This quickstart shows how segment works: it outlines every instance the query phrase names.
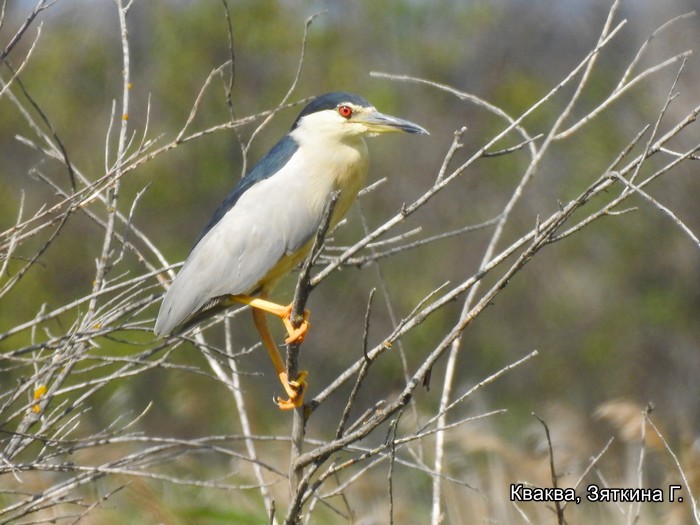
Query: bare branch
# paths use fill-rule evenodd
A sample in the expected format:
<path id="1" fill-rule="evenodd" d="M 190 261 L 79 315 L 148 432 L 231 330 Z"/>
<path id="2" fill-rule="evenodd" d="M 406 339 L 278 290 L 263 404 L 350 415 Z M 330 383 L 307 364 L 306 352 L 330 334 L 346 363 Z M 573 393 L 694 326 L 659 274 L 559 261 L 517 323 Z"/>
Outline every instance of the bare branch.
<path id="1" fill-rule="evenodd" d="M 610 442 L 568 466 L 554 450 L 548 424 L 544 424 L 550 456 L 548 473 L 539 470 L 499 434 L 514 414 L 507 406 L 491 406 L 506 377 L 542 371 L 536 350 L 505 360 L 484 374 L 459 362 L 472 346 L 471 326 L 485 311 L 510 299 L 503 291 L 535 259 L 546 265 L 546 247 L 563 240 L 577 243 L 582 231 L 596 237 L 609 222 L 633 210 L 654 218 L 657 210 L 674 222 L 670 231 L 700 245 L 692 214 L 659 198 L 650 185 L 658 180 L 675 190 L 673 175 L 700 157 L 700 145 L 692 133 L 700 108 L 678 95 L 690 67 L 689 51 L 661 51 L 652 59 L 652 40 L 687 21 L 692 14 L 676 16 L 657 29 L 623 62 L 608 59 L 626 21 L 617 21 L 620 0 L 615 0 L 588 48 L 528 107 L 512 113 L 479 96 L 430 79 L 373 72 L 376 82 L 404 82 L 477 112 L 486 125 L 437 129 L 425 151 L 427 171 L 404 188 L 416 194 L 381 219 L 361 213 L 334 226 L 339 240 L 360 232 L 357 240 L 324 246 L 336 196 L 330 198 L 312 250 L 301 269 L 294 295 L 293 322 L 300 322 L 311 291 L 334 271 L 359 272 L 373 281 L 357 321 L 357 339 L 342 342 L 353 355 L 328 374 L 304 407 L 292 413 L 292 428 L 257 414 L 252 382 L 261 378 L 255 358 L 260 344 L 238 344 L 239 307 L 201 324 L 191 336 L 152 340 L 153 310 L 179 264 L 171 264 L 141 219 L 149 183 L 137 180 L 143 168 L 189 142 L 233 129 L 242 148 L 244 173 L 250 144 L 276 113 L 301 102 L 289 102 L 303 81 L 314 14 L 306 20 L 297 64 L 280 103 L 269 110 L 238 118 L 232 90 L 246 87 L 235 62 L 233 21 L 240 11 L 222 0 L 228 39 L 225 61 L 197 80 L 183 127 L 153 137 L 151 129 L 162 128 L 157 93 L 138 117 L 130 79 L 140 77 L 138 51 L 129 35 L 134 0 L 114 0 L 122 61 L 112 75 L 122 74 L 117 97 L 105 105 L 104 167 L 89 151 L 85 159 L 49 117 L 54 109 L 37 103 L 43 98 L 27 72 L 43 51 L 52 18 L 39 25 L 38 15 L 53 2 L 40 0 L 18 30 L 7 31 L 6 0 L 1 0 L 0 20 L 10 39 L 0 53 L 8 72 L 0 82 L 0 96 L 17 119 L 15 146 L 31 158 L 28 174 L 50 197 L 20 190 L 9 223 L 0 234 L 0 298 L 17 309 L 0 330 L 0 371 L 8 377 L 0 389 L 0 476 L 5 476 L 0 516 L 2 523 L 81 522 L 93 519 L 108 500 L 119 501 L 121 489 L 134 481 L 238 494 L 247 489 L 256 519 L 271 524 L 314 523 L 328 515 L 348 522 L 369 519 L 398 523 L 414 503 L 404 497 L 406 475 L 433 486 L 420 505 L 430 504 L 433 524 L 446 520 L 457 489 L 487 506 L 507 509 L 502 516 L 474 516 L 504 523 L 513 515 L 528 523 L 542 522 L 540 510 L 502 501 L 486 485 L 515 476 L 504 466 L 512 455 L 538 483 L 564 486 L 557 473 L 567 472 L 577 487 L 593 472 L 609 487 L 619 482 L 638 487 L 648 470 L 648 450 L 635 448 L 627 479 L 607 479 L 604 469 L 618 461 Z M 156 376 L 181 385 L 191 378 L 211 389 L 228 432 L 214 435 L 203 416 L 184 435 L 156 435 L 151 420 L 167 402 L 180 409 L 179 395 L 149 383 Z M 634 113 L 632 90 L 658 90 L 665 78 L 670 85 L 649 123 L 618 131 L 619 143 L 603 152 L 587 150 L 584 126 L 595 132 L 602 114 L 629 102 Z M 449 226 L 429 217 L 448 192 L 463 193 L 458 183 L 475 173 L 487 173 L 494 165 L 509 172 L 495 186 L 471 179 L 469 189 L 488 187 L 492 201 Z M 449 250 L 458 250 L 444 260 L 463 258 L 421 292 L 396 294 L 392 271 L 419 250 L 436 262 Z M 53 253 L 78 247 L 96 260 L 63 299 L 36 294 L 43 281 L 32 276 L 44 272 L 55 278 Z M 216 77 L 221 77 L 228 113 L 223 123 L 206 123 L 205 100 Z M 667 449 L 691 496 L 694 522 L 700 524 L 689 473 L 645 412 L 644 416 L 659 437 L 654 446 Z M 612 508 L 630 522 L 646 519 L 646 505 Z M 294 378 L 300 365 L 299 345 L 287 346 L 287 372 Z M 538 175 L 559 169 L 571 182 L 562 190 Z M 614 90 L 601 94 L 595 81 L 612 68 Z M 358 507 L 358 492 L 375 494 L 376 510 Z M 359 193 L 363 196 L 388 190 L 383 176 Z M 471 459 L 475 453 L 495 460 L 488 472 Z M 438 395 L 421 389 L 432 372 Z M 566 504 L 556 505 L 557 521 L 564 524 Z M 577 152 L 572 164 L 557 162 L 572 149 Z M 244 142 L 240 126 L 258 124 Z M 104 479 L 104 491 L 94 492 L 95 481 Z M 393 359 L 402 369 L 385 374 Z M 383 300 L 376 304 L 374 282 Z M 202 391 L 201 404 L 212 402 Z"/>

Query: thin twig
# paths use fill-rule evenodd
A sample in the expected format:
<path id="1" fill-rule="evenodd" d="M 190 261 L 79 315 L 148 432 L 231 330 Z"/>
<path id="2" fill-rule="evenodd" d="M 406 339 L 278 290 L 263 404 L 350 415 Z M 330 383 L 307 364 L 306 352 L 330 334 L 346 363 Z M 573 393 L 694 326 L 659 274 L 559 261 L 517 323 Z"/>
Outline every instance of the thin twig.
<path id="1" fill-rule="evenodd" d="M 549 455 L 550 478 L 554 489 L 558 489 L 558 476 L 556 473 L 554 457 L 554 452 L 549 428 L 546 422 L 534 413 L 532 415 L 541 423 L 544 428 L 546 437 Z M 564 512 L 564 508 L 561 501 L 557 499 L 554 500 L 558 523 L 560 525 L 565 525 Z"/>
<path id="2" fill-rule="evenodd" d="M 371 308 L 373 299 L 376 289 L 372 288 L 370 292 L 367 304 L 364 327 L 364 333 L 362 341 L 362 352 L 365 357 L 365 364 L 360 370 L 352 390 L 349 396 L 339 421 L 335 434 L 336 439 L 340 438 L 343 434 L 345 430 L 345 426 L 349 418 L 354 402 L 367 374 L 372 361 L 367 355 L 367 349 L 369 330 Z"/>
<path id="3" fill-rule="evenodd" d="M 310 294 L 313 289 L 311 282 L 311 270 L 314 261 L 323 246 L 324 239 L 330 225 L 334 210 L 341 192 L 336 190 L 329 195 L 322 216 L 311 250 L 304 263 L 296 286 L 290 319 L 294 327 L 298 328 L 304 319 L 304 310 Z M 290 492 L 293 496 L 298 489 L 301 472 L 297 467 L 296 460 L 302 453 L 306 421 L 305 407 L 302 406 L 293 411 L 292 440 L 289 481 Z M 296 378 L 298 374 L 299 343 L 295 342 L 287 345 L 286 358 L 286 370 L 289 378 Z M 285 521 L 289 520 L 290 513 Z"/>

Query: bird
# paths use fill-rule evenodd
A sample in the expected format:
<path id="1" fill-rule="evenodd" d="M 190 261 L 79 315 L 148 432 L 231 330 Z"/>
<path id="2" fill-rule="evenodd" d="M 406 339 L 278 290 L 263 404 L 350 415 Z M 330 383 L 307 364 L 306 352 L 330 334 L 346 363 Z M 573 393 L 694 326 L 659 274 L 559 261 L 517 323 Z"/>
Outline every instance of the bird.
<path id="1" fill-rule="evenodd" d="M 266 313 L 281 318 L 287 332 L 286 343 L 301 343 L 309 328 L 308 310 L 299 327 L 294 327 L 290 319 L 292 304 L 285 306 L 269 301 L 268 297 L 279 281 L 302 261 L 311 249 L 316 232 L 320 228 L 329 194 L 340 191 L 330 219 L 330 229 L 346 215 L 364 184 L 368 173 L 368 152 L 365 138 L 391 132 L 429 134 L 425 129 L 409 121 L 381 113 L 361 95 L 345 92 L 333 92 L 314 97 L 301 111 L 288 132 L 239 181 L 215 212 L 197 238 L 189 255 L 165 294 L 154 327 L 154 334 L 159 337 L 178 335 L 208 318 L 236 304 L 249 305 L 253 320 L 288 398 L 273 398 L 279 408 L 287 410 L 302 406 L 308 372 L 302 371 L 294 378 L 289 378 L 284 363 L 267 326 Z"/>

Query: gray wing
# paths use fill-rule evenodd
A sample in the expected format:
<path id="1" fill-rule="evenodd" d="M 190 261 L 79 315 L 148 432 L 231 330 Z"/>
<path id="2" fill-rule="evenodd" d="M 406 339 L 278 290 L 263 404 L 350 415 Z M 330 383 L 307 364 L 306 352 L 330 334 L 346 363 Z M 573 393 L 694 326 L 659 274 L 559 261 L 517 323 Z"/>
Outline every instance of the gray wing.
<path id="1" fill-rule="evenodd" d="M 263 283 L 267 275 L 284 256 L 295 253 L 305 246 L 320 225 L 321 213 L 308 199 L 309 188 L 295 163 L 291 161 L 272 177 L 257 182 L 243 193 L 238 200 L 204 236 L 194 248 L 164 298 L 154 330 L 157 335 L 168 334 L 178 330 L 212 301 L 223 296 L 252 293 Z"/>

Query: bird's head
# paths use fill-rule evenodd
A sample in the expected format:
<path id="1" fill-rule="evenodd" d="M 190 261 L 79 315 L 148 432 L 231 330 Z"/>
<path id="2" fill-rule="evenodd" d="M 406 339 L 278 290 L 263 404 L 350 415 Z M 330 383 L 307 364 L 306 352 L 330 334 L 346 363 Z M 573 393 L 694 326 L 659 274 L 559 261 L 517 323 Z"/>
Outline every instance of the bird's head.
<path id="1" fill-rule="evenodd" d="M 335 92 L 319 96 L 312 100 L 302 111 L 292 126 L 292 134 L 312 135 L 321 138 L 334 138 L 340 140 L 347 137 L 370 136 L 392 132 L 401 132 L 421 134 L 429 134 L 425 129 L 409 121 L 381 113 L 363 97 L 351 93 L 341 92 Z"/>

